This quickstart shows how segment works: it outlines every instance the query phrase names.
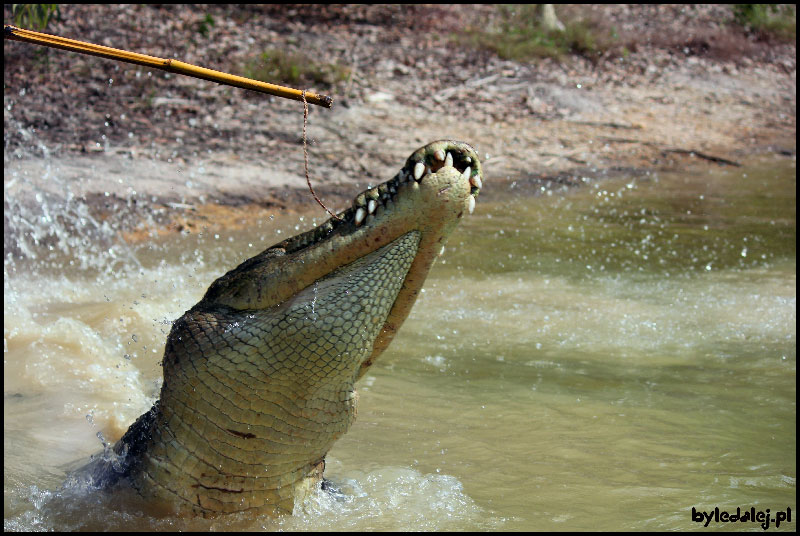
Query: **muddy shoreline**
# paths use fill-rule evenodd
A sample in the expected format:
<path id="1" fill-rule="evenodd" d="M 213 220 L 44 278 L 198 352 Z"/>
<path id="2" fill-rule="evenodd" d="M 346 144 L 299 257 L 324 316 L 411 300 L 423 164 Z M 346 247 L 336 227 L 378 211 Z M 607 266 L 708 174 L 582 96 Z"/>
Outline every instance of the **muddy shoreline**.
<path id="1" fill-rule="evenodd" d="M 577 57 L 531 63 L 502 60 L 484 51 L 455 47 L 445 33 L 423 32 L 423 41 L 405 31 L 421 14 L 439 16 L 432 28 L 455 29 L 475 24 L 492 13 L 487 5 L 468 10 L 416 7 L 411 15 L 390 7 L 343 7 L 334 19 L 300 17 L 291 11 L 268 10 L 250 15 L 217 9 L 208 43 L 195 36 L 196 7 L 172 11 L 173 51 L 158 40 L 145 40 L 135 32 L 137 22 L 159 24 L 160 9 L 150 6 L 65 6 L 66 16 L 51 29 L 55 33 L 223 68 L 238 65 L 234 60 L 213 64 L 223 48 L 234 58 L 274 45 L 303 48 L 351 69 L 349 79 L 326 90 L 335 98 L 332 110 L 311 108 L 308 125 L 310 175 L 317 193 L 333 210 L 342 210 L 358 191 L 390 178 L 416 148 L 437 139 L 458 139 L 472 144 L 483 158 L 488 197 L 514 183 L 539 186 L 581 184 L 580 178 L 741 164 L 771 153 L 794 159 L 796 148 L 796 58 L 794 44 L 773 44 L 764 52 L 746 51 L 730 57 L 677 52 L 673 43 L 640 43 L 634 52 L 596 62 Z M 146 239 L 147 235 L 242 226 L 277 212 L 323 213 L 307 190 L 303 165 L 302 104 L 101 59 L 50 50 L 32 51 L 26 44 L 5 42 L 4 124 L 5 244 L 9 246 L 8 214 L 20 206 L 33 211 L 44 197 L 51 206 L 81 202 L 98 221 L 118 219 L 128 240 Z M 655 25 L 683 25 L 688 34 L 697 34 L 719 17 L 719 7 L 668 6 L 632 8 L 627 6 L 600 15 L 625 19 L 635 29 L 638 20 L 659 15 Z M 53 74 L 61 69 L 66 73 L 54 87 Z"/>

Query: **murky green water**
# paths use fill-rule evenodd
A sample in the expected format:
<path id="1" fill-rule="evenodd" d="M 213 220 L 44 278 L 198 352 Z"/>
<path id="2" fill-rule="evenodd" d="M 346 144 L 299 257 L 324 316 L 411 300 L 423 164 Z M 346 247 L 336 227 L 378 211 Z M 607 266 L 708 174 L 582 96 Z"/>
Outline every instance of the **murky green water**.
<path id="1" fill-rule="evenodd" d="M 480 200 L 474 214 L 456 231 L 400 335 L 359 385 L 361 396 L 357 423 L 329 454 L 326 475 L 344 488 L 344 499 L 321 495 L 296 516 L 273 520 L 234 517 L 208 521 L 151 518 L 142 504 L 133 499 L 57 492 L 66 470 L 102 447 L 95 434 L 114 440 L 157 396 L 160 358 L 169 323 L 199 299 L 209 283 L 232 266 L 291 232 L 293 223 L 277 221 L 245 234 L 182 238 L 114 252 L 113 270 L 96 269 L 113 258 L 102 250 L 84 253 L 92 259 L 66 277 L 57 275 L 70 257 L 57 256 L 40 265 L 6 261 L 4 312 L 4 476 L 6 529 L 253 529 L 368 530 L 693 530 L 691 510 L 737 510 L 792 510 L 793 520 L 780 528 L 794 530 L 796 519 L 796 177 L 794 162 L 773 162 L 755 168 L 702 175 L 665 175 L 589 183 L 580 189 L 536 197 L 516 194 L 527 189 L 523 181 L 493 201 Z M 712 523 L 709 528 L 763 530 L 756 523 Z"/>

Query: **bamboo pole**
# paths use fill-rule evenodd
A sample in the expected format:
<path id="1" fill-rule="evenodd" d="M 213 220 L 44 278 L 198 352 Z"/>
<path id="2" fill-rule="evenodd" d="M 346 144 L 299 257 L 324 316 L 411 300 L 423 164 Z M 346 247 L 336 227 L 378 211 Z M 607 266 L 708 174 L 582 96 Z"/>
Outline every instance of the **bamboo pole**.
<path id="1" fill-rule="evenodd" d="M 4 38 L 24 42 L 122 61 L 195 77 L 207 80 L 299 101 L 303 101 L 303 91 L 250 79 L 190 64 L 173 59 L 166 59 L 84 42 L 16 27 L 4 24 Z M 332 97 L 305 91 L 305 99 L 308 103 L 330 108 L 333 102 Z"/>

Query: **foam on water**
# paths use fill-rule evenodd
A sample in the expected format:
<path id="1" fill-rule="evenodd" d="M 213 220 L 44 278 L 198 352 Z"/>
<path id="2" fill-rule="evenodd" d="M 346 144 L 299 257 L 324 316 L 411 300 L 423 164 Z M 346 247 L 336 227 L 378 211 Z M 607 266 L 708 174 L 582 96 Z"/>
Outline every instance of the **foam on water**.
<path id="1" fill-rule="evenodd" d="M 5 530 L 292 530 L 316 531 L 419 530 L 462 530 L 467 527 L 477 527 L 486 530 L 502 528 L 503 520 L 492 516 L 464 494 L 462 484 L 454 477 L 443 475 L 424 475 L 410 468 L 387 467 L 367 473 L 350 473 L 339 485 L 341 489 L 335 494 L 323 490 L 310 497 L 303 506 L 296 508 L 294 515 L 275 519 L 245 515 L 236 515 L 214 520 L 165 518 L 152 516 L 142 510 L 143 504 L 126 489 L 119 493 L 127 496 L 124 501 L 100 494 L 71 489 L 47 490 L 31 485 L 26 492 L 16 489 L 9 506 L 20 514 L 5 519 Z"/>

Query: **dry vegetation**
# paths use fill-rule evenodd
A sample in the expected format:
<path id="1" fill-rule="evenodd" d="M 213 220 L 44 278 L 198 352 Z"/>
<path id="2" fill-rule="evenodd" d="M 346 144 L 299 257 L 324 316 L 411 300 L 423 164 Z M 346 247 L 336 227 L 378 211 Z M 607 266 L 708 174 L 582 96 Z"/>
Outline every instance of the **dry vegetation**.
<path id="1" fill-rule="evenodd" d="M 312 175 L 324 194 L 350 196 L 354 189 L 386 178 L 413 149 L 436 138 L 455 137 L 473 143 L 485 156 L 489 181 L 530 177 L 560 179 L 617 169 L 676 167 L 691 160 L 691 154 L 718 157 L 714 165 L 767 151 L 795 154 L 796 56 L 793 7 L 783 6 L 776 12 L 743 12 L 726 5 L 559 5 L 558 14 L 568 29 L 563 35 L 540 35 L 527 7 L 472 5 L 64 5 L 48 22 L 48 32 L 330 94 L 336 99 L 333 110 L 311 110 L 310 125 Z M 214 184 L 199 199 L 231 205 L 275 201 L 276 192 L 296 191 L 293 202 L 305 202 L 301 141 L 302 107 L 298 103 L 126 64 L 8 41 L 4 42 L 4 162 L 35 164 L 37 157 L 92 158 L 93 166 L 116 159 L 133 163 L 142 159 L 237 174 L 259 170 L 260 187 Z M 160 202 L 197 200 L 177 185 L 148 182 L 135 189 Z M 4 6 L 4 21 L 12 21 L 11 5 Z M 86 199 L 98 193 L 87 186 Z"/>

